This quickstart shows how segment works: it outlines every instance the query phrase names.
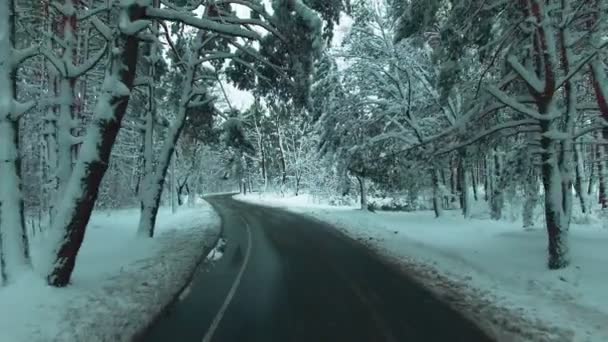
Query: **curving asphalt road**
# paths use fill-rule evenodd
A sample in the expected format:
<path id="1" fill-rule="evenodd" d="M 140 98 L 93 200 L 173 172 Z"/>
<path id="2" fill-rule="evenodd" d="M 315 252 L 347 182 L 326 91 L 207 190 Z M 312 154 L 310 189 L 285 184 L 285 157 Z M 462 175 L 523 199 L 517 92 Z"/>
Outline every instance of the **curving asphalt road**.
<path id="1" fill-rule="evenodd" d="M 280 210 L 235 201 L 229 196 L 215 196 L 206 198 L 220 214 L 227 243 L 224 257 L 211 265 L 207 264 L 199 270 L 187 294 L 162 317 L 149 331 L 143 341 L 218 342 L 341 342 L 464 341 L 491 341 L 480 330 L 456 312 L 436 299 L 426 290 L 355 243 L 343 237 L 332 228 L 310 218 Z"/>

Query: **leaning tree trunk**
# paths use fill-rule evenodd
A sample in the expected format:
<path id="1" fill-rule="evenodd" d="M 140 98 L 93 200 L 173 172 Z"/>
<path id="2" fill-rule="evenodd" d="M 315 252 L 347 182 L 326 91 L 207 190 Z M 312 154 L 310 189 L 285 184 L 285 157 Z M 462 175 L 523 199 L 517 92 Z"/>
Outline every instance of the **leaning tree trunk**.
<path id="1" fill-rule="evenodd" d="M 178 141 L 185 124 L 190 101 L 193 97 L 193 86 L 196 64 L 198 57 L 198 53 L 192 52 L 190 57 L 186 66 L 186 74 L 183 82 L 181 99 L 177 115 L 170 128 L 158 159 L 156 168 L 153 173 L 144 175 L 141 203 L 141 211 L 138 229 L 138 235 L 141 236 L 153 237 L 158 211 L 168 169 Z M 197 40 L 198 42 L 201 37 L 199 33 Z M 172 196 L 174 192 L 172 188 L 170 192 Z"/>
<path id="2" fill-rule="evenodd" d="M 47 279 L 50 286 L 63 287 L 68 285 L 75 265 L 76 258 L 85 235 L 86 228 L 96 201 L 100 184 L 109 164 L 110 155 L 128 105 L 135 75 L 139 46 L 139 38 L 134 34 L 119 33 L 112 43 L 110 64 L 105 77 L 104 84 L 81 150 L 63 197 L 57 209 L 57 214 L 51 229 L 53 233 L 53 253 Z M 143 17 L 145 10 L 135 3 L 125 2 L 119 13 L 125 26 Z"/>

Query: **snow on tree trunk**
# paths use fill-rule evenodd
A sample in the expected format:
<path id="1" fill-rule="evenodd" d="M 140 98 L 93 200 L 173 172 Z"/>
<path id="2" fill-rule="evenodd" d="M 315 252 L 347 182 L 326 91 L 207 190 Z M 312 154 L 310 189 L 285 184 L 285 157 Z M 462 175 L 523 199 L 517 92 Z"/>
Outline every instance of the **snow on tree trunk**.
<path id="1" fill-rule="evenodd" d="M 439 177 L 439 172 L 436 168 L 432 168 L 431 172 L 433 191 L 433 208 L 436 218 L 441 217 L 443 213 L 442 200 L 442 194 Z"/>
<path id="2" fill-rule="evenodd" d="M 63 287 L 68 285 L 87 226 L 98 195 L 99 186 L 108 166 L 110 154 L 127 108 L 134 79 L 139 47 L 139 39 L 135 36 L 134 27 L 143 27 L 146 23 L 140 20 L 144 13 L 144 8 L 132 2 L 122 2 L 119 14 L 121 33 L 114 37 L 110 51 L 110 60 L 92 120 L 87 130 L 81 150 L 63 196 L 57 208 L 57 213 L 51 229 L 53 235 L 51 239 L 51 259 L 47 279 L 50 286 Z"/>
<path id="3" fill-rule="evenodd" d="M 557 160 L 557 143 L 548 138 L 541 138 L 541 144 L 543 151 L 541 155 L 542 161 L 542 168 L 543 183 L 545 194 L 545 217 L 548 236 L 548 250 L 549 254 L 548 267 L 551 269 L 558 269 L 567 266 L 569 262 L 568 257 L 568 253 L 567 234 L 570 222 L 570 213 L 567 207 L 572 202 L 567 199 L 565 193 L 571 193 L 570 188 L 564 188 L 564 184 Z"/>
<path id="4" fill-rule="evenodd" d="M 572 92 L 565 95 L 569 107 L 566 112 L 566 136 L 561 139 L 556 139 L 554 134 L 561 132 L 559 120 L 555 119 L 560 117 L 562 109 L 557 106 L 557 70 L 559 66 L 558 45 L 552 24 L 548 19 L 549 5 L 544 3 L 540 0 L 529 0 L 532 5 L 530 9 L 536 25 L 537 42 L 534 46 L 534 52 L 539 62 L 537 67 L 542 69 L 542 73 L 537 74 L 543 78 L 543 90 L 534 94 L 539 113 L 542 119 L 540 120 L 541 170 L 545 195 L 545 218 L 548 237 L 548 268 L 553 269 L 564 268 L 569 264 L 567 234 L 570 225 L 572 201 L 572 180 L 571 176 L 572 154 L 572 134 L 570 130 L 574 120 L 571 116 L 575 103 L 572 99 Z M 562 52 L 562 66 L 567 74 L 572 60 L 565 48 Z M 570 40 L 567 29 L 562 28 L 560 36 L 564 43 Z M 564 16 L 570 15 L 570 11 L 563 7 Z M 568 2 L 563 0 L 562 6 L 567 6 Z M 566 88 L 567 94 L 569 85 L 567 81 Z"/>
<path id="5" fill-rule="evenodd" d="M 458 173 L 460 188 L 460 198 L 462 213 L 465 218 L 469 218 L 471 214 L 471 198 L 469 180 L 469 173 L 466 167 L 466 159 L 467 155 L 466 151 L 461 151 L 459 157 Z"/>
<path id="6" fill-rule="evenodd" d="M 524 194 L 525 198 L 524 200 L 522 213 L 523 227 L 527 229 L 531 228 L 534 224 L 534 211 L 537 205 L 539 198 L 539 190 L 537 176 L 534 167 L 530 167 L 528 172 L 526 176 L 526 180 L 524 184 Z"/>
<path id="7" fill-rule="evenodd" d="M 498 152 L 494 151 L 492 158 L 492 164 L 489 183 L 491 188 L 490 205 L 490 217 L 494 220 L 500 220 L 502 217 L 502 211 L 504 204 L 504 196 L 502 186 L 498 186 L 503 182 L 501 181 L 502 175 L 502 161 L 500 156 Z"/>
<path id="8" fill-rule="evenodd" d="M 53 202 L 58 203 L 63 196 L 72 172 L 74 155 L 73 148 L 77 143 L 76 139 L 73 134 L 73 130 L 76 126 L 75 122 L 74 111 L 77 105 L 77 100 L 75 90 L 77 76 L 72 74 L 75 67 L 74 63 L 78 59 L 76 52 L 78 46 L 77 35 L 77 12 L 76 3 L 72 0 L 65 0 L 63 6 L 59 7 L 61 14 L 60 22 L 61 26 L 61 34 L 60 38 L 62 42 L 61 69 L 57 71 L 58 97 L 59 109 L 55 120 L 56 136 L 56 146 L 53 147 L 56 151 L 56 164 L 51 166 L 55 173 L 55 179 L 53 183 L 54 187 Z M 51 213 L 51 218 L 55 217 L 56 213 Z"/>
<path id="9" fill-rule="evenodd" d="M 287 178 L 286 162 L 285 151 L 283 144 L 283 134 L 280 125 L 280 120 L 277 114 L 276 123 L 276 129 L 278 141 L 279 153 L 279 159 L 281 167 L 281 191 L 283 191 L 286 184 Z"/>
<path id="10" fill-rule="evenodd" d="M 16 113 L 17 105 L 15 98 L 14 68 L 12 54 L 14 33 L 12 25 L 13 21 L 11 10 L 12 1 L 0 1 L 0 8 L 0 234 L 1 238 L 0 255 L 0 262 L 3 283 L 10 280 L 19 272 L 31 266 L 30 262 L 27 236 L 24 223 L 24 211 L 21 174 L 20 175 L 21 163 L 19 145 L 19 113 Z"/>
<path id="11" fill-rule="evenodd" d="M 268 177 L 267 173 L 266 156 L 266 152 L 264 144 L 264 137 L 263 132 L 261 128 L 261 122 L 259 125 L 256 118 L 254 118 L 254 125 L 257 135 L 257 139 L 258 151 L 260 151 L 260 158 L 261 176 L 263 180 L 263 192 L 267 191 Z M 258 100 L 256 98 L 256 106 Z"/>
<path id="12" fill-rule="evenodd" d="M 608 201 L 607 188 L 608 186 L 606 169 L 607 169 L 605 160 L 606 156 L 606 147 L 599 144 L 596 148 L 597 160 L 596 159 L 597 167 L 597 176 L 599 188 L 598 195 L 598 202 L 603 210 L 608 208 Z"/>
<path id="13" fill-rule="evenodd" d="M 368 208 L 367 188 L 365 180 L 365 178 L 361 176 L 356 176 L 357 181 L 358 180 L 360 191 L 360 202 L 361 210 L 367 210 Z"/>
<path id="14" fill-rule="evenodd" d="M 474 201 L 478 201 L 479 200 L 478 191 L 478 179 L 479 181 L 478 165 L 476 165 L 476 166 L 471 174 L 471 183 Z"/>
<path id="15" fill-rule="evenodd" d="M 587 214 L 589 210 L 587 191 L 588 184 L 584 176 L 585 173 L 584 168 L 584 163 L 580 147 L 579 145 L 575 145 L 574 149 L 576 164 L 576 174 L 575 189 L 580 202 L 581 210 L 583 214 Z"/>
<path id="16" fill-rule="evenodd" d="M 141 236 L 153 237 L 161 197 L 168 169 L 170 167 L 176 144 L 184 127 L 186 120 L 188 107 L 193 96 L 193 84 L 197 59 L 197 55 L 193 52 L 186 66 L 186 74 L 183 83 L 182 92 L 178 112 L 169 130 L 157 161 L 157 165 L 154 171 L 150 173 L 146 173 L 142 182 L 141 197 L 141 211 L 138 229 L 138 235 Z M 171 196 L 174 196 L 173 184 L 171 184 L 170 192 Z M 200 34 L 197 40 L 200 41 Z"/>
<path id="17" fill-rule="evenodd" d="M 488 159 L 486 155 L 483 162 L 484 168 L 483 167 L 484 184 L 484 201 L 488 202 L 490 201 L 491 185 L 491 174 L 490 167 L 488 163 Z"/>

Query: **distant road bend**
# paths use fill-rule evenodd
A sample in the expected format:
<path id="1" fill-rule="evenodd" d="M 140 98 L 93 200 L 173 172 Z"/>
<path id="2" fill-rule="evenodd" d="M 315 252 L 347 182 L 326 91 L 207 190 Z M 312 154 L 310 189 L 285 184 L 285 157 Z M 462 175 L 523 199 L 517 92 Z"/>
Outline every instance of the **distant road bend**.
<path id="1" fill-rule="evenodd" d="M 226 195 L 208 197 L 209 201 L 222 217 L 224 233 L 227 243 L 224 257 L 212 265 L 204 265 L 198 272 L 186 296 L 172 307 L 149 331 L 143 341 L 218 342 L 343 342 L 461 341 L 465 342 L 490 341 L 477 327 L 453 310 L 430 295 L 428 291 L 387 265 L 367 251 L 337 234 L 328 226 L 308 218 L 281 210 L 239 202 Z"/>

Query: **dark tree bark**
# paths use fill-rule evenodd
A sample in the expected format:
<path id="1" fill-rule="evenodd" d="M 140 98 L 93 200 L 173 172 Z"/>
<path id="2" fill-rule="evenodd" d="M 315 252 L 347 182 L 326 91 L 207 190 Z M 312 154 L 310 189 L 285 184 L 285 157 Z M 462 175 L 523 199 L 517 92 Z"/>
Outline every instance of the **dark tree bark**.
<path id="1" fill-rule="evenodd" d="M 98 154 L 97 158 L 79 158 L 76 165 L 71 181 L 80 185 L 81 191 L 63 200 L 61 209 L 63 212 L 58 214 L 56 222 L 58 230 L 63 230 L 64 234 L 57 251 L 53 267 L 47 277 L 49 285 L 57 287 L 63 287 L 68 285 L 74 268 L 77 255 L 85 235 L 85 231 L 97 198 L 100 183 L 108 167 L 111 152 L 129 102 L 129 95 L 113 94 L 110 100 L 111 107 L 114 112 L 110 119 L 95 117 L 91 123 L 92 129 L 96 130 L 100 137 L 96 143 L 96 147 Z M 117 48 L 113 47 L 111 51 L 118 50 L 121 55 L 112 57 L 110 73 L 118 73 L 120 81 L 129 89 L 133 87 L 139 47 L 139 38 L 121 33 L 116 42 Z M 131 5 L 128 9 L 129 18 L 134 21 L 143 17 L 145 9 L 137 5 Z"/>
<path id="2" fill-rule="evenodd" d="M 443 212 L 441 196 L 440 183 L 439 177 L 437 169 L 433 168 L 431 170 L 431 179 L 433 186 L 433 207 L 436 219 L 442 215 L 442 210 Z"/>

